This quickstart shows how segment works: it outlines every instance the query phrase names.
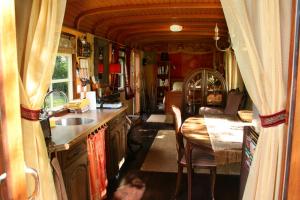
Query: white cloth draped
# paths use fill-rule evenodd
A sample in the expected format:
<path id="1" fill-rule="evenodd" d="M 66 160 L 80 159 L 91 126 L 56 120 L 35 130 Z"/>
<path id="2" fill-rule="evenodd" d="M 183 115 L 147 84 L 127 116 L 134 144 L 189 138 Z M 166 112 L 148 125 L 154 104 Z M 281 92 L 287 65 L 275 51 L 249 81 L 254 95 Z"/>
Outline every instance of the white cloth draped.
<path id="1" fill-rule="evenodd" d="M 16 0 L 16 6 L 18 13 L 16 19 L 16 24 L 23 24 L 23 26 L 18 26 L 17 36 L 18 42 L 18 57 L 20 72 L 20 84 L 21 104 L 28 109 L 37 110 L 41 108 L 45 96 L 51 82 L 59 40 L 65 8 L 66 0 L 50 0 L 46 1 L 40 0 L 25 1 L 20 0 Z M 23 139 L 25 159 L 26 164 L 37 170 L 40 179 L 39 184 L 39 191 L 37 199 L 49 200 L 53 200 L 57 199 L 50 163 L 48 156 L 44 138 L 39 121 L 30 121 L 22 118 Z M 33 191 L 34 183 L 28 178 L 29 191 Z"/>
<path id="2" fill-rule="evenodd" d="M 286 84 L 288 63 L 291 8 L 291 0 L 261 0 L 257 1 L 249 0 L 242 1 L 238 0 L 221 0 L 222 5 L 239 68 L 248 92 L 258 110 L 261 115 L 267 115 L 275 113 L 285 109 L 287 88 Z M 256 199 L 258 200 L 279 199 L 279 189 L 282 157 L 283 151 L 282 146 L 285 127 L 285 123 L 275 127 L 267 128 L 262 128 L 260 134 L 247 182 L 244 194 L 243 199 Z"/>

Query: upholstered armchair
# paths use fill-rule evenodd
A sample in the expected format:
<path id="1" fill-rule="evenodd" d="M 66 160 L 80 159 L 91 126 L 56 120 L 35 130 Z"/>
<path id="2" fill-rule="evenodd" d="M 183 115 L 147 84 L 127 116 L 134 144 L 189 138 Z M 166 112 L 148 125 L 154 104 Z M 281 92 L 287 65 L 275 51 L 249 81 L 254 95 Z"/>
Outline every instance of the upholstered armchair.
<path id="1" fill-rule="evenodd" d="M 241 104 L 243 97 L 243 93 L 238 90 L 230 90 L 228 94 L 225 108 L 209 107 L 200 107 L 199 109 L 199 113 L 200 115 L 209 114 L 223 114 L 232 115 L 236 115 L 239 108 Z"/>

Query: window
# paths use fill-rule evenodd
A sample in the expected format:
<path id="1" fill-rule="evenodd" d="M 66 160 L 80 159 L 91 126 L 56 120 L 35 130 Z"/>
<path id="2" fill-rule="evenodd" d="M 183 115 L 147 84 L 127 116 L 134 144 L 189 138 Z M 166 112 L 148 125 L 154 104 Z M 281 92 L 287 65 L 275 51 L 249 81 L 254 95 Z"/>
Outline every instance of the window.
<path id="1" fill-rule="evenodd" d="M 51 84 L 49 88 L 49 91 L 54 91 L 52 90 L 60 91 L 64 92 L 68 98 L 69 99 L 73 99 L 72 75 L 72 54 L 66 54 L 58 53 L 56 59 L 54 72 L 52 78 Z M 46 100 L 46 104 L 45 106 L 49 108 L 59 108 L 66 103 L 66 98 L 63 94 L 57 93 L 52 93 Z"/>

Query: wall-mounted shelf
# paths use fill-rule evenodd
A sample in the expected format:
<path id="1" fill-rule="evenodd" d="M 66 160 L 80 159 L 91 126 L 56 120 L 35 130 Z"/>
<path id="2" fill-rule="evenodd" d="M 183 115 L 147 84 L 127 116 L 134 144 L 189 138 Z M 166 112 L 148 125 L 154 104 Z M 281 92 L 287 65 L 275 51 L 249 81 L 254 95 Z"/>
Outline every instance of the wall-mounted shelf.
<path id="1" fill-rule="evenodd" d="M 86 41 L 84 42 L 82 42 L 79 38 L 77 41 L 77 56 L 79 57 L 83 57 L 85 58 L 90 57 L 91 53 L 91 48 L 90 43 Z"/>

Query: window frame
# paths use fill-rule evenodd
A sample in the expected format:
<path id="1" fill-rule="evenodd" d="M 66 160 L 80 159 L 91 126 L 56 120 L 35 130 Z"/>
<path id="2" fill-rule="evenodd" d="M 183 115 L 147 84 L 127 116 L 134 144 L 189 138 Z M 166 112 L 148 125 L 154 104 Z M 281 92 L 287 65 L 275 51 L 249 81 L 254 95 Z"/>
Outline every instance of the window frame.
<path id="1" fill-rule="evenodd" d="M 50 85 L 49 86 L 49 91 L 52 91 L 53 89 L 53 84 L 60 83 L 67 83 L 68 87 L 68 94 L 67 96 L 69 100 L 72 100 L 74 96 L 73 93 L 74 90 L 73 85 L 73 54 L 71 53 L 61 53 L 59 51 L 56 55 L 56 59 L 59 56 L 67 57 L 68 61 L 68 78 L 58 79 L 53 79 L 54 71 L 53 72 Z M 54 107 L 53 106 L 53 98 L 51 95 L 50 99 L 51 105 L 51 110 L 57 110 L 63 108 L 63 105 L 58 106 Z"/>

